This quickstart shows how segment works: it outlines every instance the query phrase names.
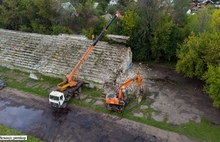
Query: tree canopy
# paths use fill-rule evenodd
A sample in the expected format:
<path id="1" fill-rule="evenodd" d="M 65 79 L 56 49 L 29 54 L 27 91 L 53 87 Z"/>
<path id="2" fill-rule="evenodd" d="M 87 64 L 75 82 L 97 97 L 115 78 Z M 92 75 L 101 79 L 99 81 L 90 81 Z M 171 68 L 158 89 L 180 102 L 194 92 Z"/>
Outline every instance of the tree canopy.
<path id="1" fill-rule="evenodd" d="M 185 40 L 180 46 L 180 49 L 177 51 L 178 61 L 176 65 L 176 70 L 183 73 L 187 76 L 190 77 L 194 77 L 194 76 L 206 82 L 205 90 L 210 96 L 213 100 L 214 101 L 213 105 L 217 107 L 220 107 L 220 89 L 219 84 L 220 50 L 220 44 L 219 40 L 220 36 L 219 29 L 219 24 L 216 24 L 219 22 L 220 18 L 219 14 L 219 10 L 214 10 L 214 13 L 213 11 L 206 13 L 204 17 L 212 17 L 210 18 L 206 18 L 211 20 L 210 24 L 206 21 L 203 22 L 207 24 L 206 25 L 205 30 L 201 30 L 201 31 L 196 30 L 197 34 L 193 33 L 187 38 Z M 201 15 L 197 15 L 199 16 L 196 16 L 197 20 L 201 19 Z"/>

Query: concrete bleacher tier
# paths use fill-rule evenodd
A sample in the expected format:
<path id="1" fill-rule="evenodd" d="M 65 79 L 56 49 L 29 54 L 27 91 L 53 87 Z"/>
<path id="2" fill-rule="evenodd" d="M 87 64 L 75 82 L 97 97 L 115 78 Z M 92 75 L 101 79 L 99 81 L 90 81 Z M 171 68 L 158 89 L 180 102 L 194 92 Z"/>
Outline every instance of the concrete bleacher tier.
<path id="1" fill-rule="evenodd" d="M 84 54 L 91 45 L 93 41 L 85 39 L 75 39 L 67 36 L 55 36 L 45 35 L 33 33 L 27 33 L 15 31 L 0 29 L 0 66 L 4 66 L 13 69 L 18 69 L 22 71 L 34 72 L 38 72 L 42 74 L 60 78 L 64 78 L 66 74 L 70 73 L 79 60 Z M 79 78 L 85 80 L 102 84 L 106 82 L 114 82 L 119 74 L 124 72 L 128 69 L 128 65 L 132 62 L 132 54 L 130 48 L 125 46 L 116 44 L 112 45 L 105 42 L 99 41 L 82 66 Z"/>

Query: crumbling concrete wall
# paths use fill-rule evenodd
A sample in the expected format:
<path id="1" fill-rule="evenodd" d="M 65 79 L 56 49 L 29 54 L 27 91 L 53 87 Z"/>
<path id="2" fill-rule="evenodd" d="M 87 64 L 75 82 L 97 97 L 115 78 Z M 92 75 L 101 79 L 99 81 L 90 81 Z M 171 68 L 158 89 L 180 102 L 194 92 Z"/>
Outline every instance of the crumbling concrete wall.
<path id="1" fill-rule="evenodd" d="M 13 69 L 18 69 L 22 71 L 34 72 L 38 72 L 47 75 L 55 77 L 64 78 L 66 74 L 70 73 L 71 71 L 78 61 L 83 55 L 87 49 L 91 46 L 92 42 L 91 40 L 76 38 L 69 36 L 54 36 L 31 33 L 27 33 L 7 30 L 0 29 L 0 66 L 4 66 Z M 132 54 L 130 48 L 120 45 L 111 45 L 105 42 L 99 41 L 96 46 L 82 66 L 79 78 L 85 80 L 102 84 L 106 82 L 114 82 L 119 74 L 125 72 L 132 60 Z"/>

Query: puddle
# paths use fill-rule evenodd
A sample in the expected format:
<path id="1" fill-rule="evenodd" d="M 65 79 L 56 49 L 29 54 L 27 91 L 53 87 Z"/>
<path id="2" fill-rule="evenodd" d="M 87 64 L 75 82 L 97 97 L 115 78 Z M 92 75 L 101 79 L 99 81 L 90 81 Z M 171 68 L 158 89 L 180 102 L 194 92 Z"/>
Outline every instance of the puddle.
<path id="1" fill-rule="evenodd" d="M 147 135 L 142 131 L 138 129 L 131 128 L 126 132 L 123 126 L 112 122 L 112 119 L 109 120 L 102 116 L 95 113 L 88 113 L 84 110 L 74 109 L 61 109 L 57 110 L 51 109 L 46 109 L 44 110 L 36 108 L 29 107 L 22 105 L 20 105 L 15 102 L 6 101 L 0 100 L 0 124 L 7 126 L 27 134 L 31 135 L 40 139 L 44 141 L 51 141 L 55 142 L 66 141 L 81 141 L 86 142 L 109 141 L 152 141 L 153 135 Z M 153 139 L 153 141 L 157 142 L 164 141 L 163 139 Z"/>
<path id="2" fill-rule="evenodd" d="M 43 110 L 39 110 L 31 108 L 28 108 L 22 105 L 20 106 L 17 105 L 17 106 L 13 104 L 9 101 L 4 101 L 0 100 L 0 123 L 6 126 L 8 126 L 20 131 L 25 132 L 27 132 L 30 125 L 31 125 L 37 122 L 41 117 L 41 113 L 42 115 Z"/>

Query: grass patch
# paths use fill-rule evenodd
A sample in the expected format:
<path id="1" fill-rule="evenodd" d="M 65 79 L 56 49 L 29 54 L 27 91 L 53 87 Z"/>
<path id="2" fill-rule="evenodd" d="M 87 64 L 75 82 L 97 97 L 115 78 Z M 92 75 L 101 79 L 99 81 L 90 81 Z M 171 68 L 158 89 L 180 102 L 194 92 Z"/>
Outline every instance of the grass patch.
<path id="1" fill-rule="evenodd" d="M 0 65 L 0 72 L 5 72 L 9 70 L 11 70 L 5 67 L 1 67 Z"/>
<path id="2" fill-rule="evenodd" d="M 36 73 L 39 78 L 39 80 L 36 80 L 29 78 L 29 73 L 22 72 L 18 70 L 10 70 L 4 67 L 0 67 L 0 72 L 6 72 L 5 74 L 0 77 L 5 81 L 7 86 L 13 88 L 27 92 L 33 94 L 45 97 L 48 97 L 49 92 L 50 93 L 48 89 L 43 88 L 42 85 L 46 83 L 52 85 L 50 86 L 55 86 L 62 81 L 62 79 L 45 76 L 38 73 Z M 26 84 L 30 83 L 31 82 L 41 84 L 38 86 L 39 85 L 31 86 L 31 87 Z M 22 76 L 22 81 L 21 81 L 17 78 L 20 76 Z M 12 73 L 13 75 L 13 76 L 11 75 Z"/>
<path id="3" fill-rule="evenodd" d="M 39 79 L 43 82 L 46 82 L 52 85 L 57 85 L 59 83 L 63 81 L 63 80 L 59 78 L 47 77 L 49 76 L 40 75 L 41 79 Z"/>
<path id="4" fill-rule="evenodd" d="M 9 80 L 11 81 L 6 81 L 7 86 L 12 88 L 16 88 L 16 89 L 20 90 L 33 94 L 41 96 L 47 97 L 49 93 L 48 90 L 46 90 L 42 88 L 39 87 L 34 89 L 35 88 L 27 87 L 26 84 L 27 82 L 26 81 L 22 82 L 19 82 L 14 79 Z"/>
<path id="5" fill-rule="evenodd" d="M 84 86 L 83 85 L 82 92 L 82 93 L 86 94 L 90 96 L 97 97 L 104 96 L 103 92 L 102 94 L 101 91 L 98 89 L 93 88 L 95 89 L 92 88 L 88 88 Z"/>
<path id="6" fill-rule="evenodd" d="M 24 134 L 18 131 L 6 126 L 0 124 L 0 135 L 25 135 L 27 134 Z M 43 142 L 43 141 L 37 138 L 33 137 L 29 135 L 27 135 L 27 139 L 28 140 L 24 142 L 42 142 Z M 17 141 L 16 139 L 16 142 L 23 142 L 25 141 Z M 10 142 L 9 140 L 8 142 Z"/>
<path id="7" fill-rule="evenodd" d="M 220 126 L 218 126 L 212 125 L 208 119 L 202 119 L 201 123 L 199 124 L 195 124 L 197 123 L 190 122 L 186 124 L 183 124 L 178 127 L 178 132 L 180 133 L 196 139 L 199 140 L 207 142 L 219 142 L 220 140 Z"/>

